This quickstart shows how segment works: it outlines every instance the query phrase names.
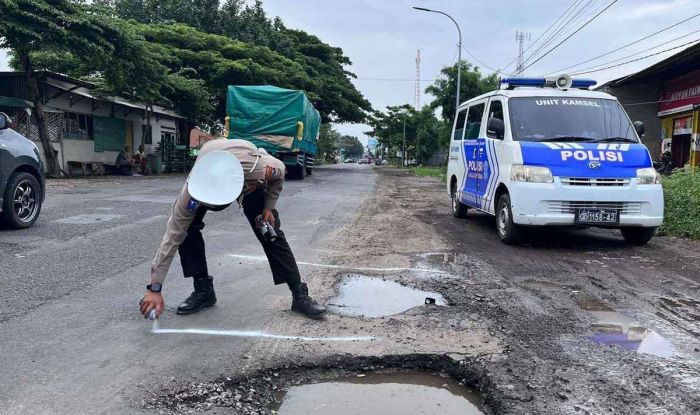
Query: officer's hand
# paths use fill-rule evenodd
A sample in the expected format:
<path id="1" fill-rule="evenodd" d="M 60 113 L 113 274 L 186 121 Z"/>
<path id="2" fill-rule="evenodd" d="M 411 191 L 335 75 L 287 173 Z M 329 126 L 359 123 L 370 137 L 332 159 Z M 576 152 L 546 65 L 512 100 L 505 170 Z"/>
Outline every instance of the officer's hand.
<path id="1" fill-rule="evenodd" d="M 154 309 L 156 310 L 156 318 L 159 318 L 162 313 L 164 309 L 164 301 L 162 297 L 161 293 L 157 293 L 149 290 L 147 290 L 143 298 L 140 303 L 140 311 L 146 319 L 149 313 Z"/>
<path id="2" fill-rule="evenodd" d="M 264 208 L 262 214 L 263 220 L 269 223 L 274 227 L 272 228 L 276 228 L 276 225 L 274 215 L 271 209 L 267 208 Z"/>

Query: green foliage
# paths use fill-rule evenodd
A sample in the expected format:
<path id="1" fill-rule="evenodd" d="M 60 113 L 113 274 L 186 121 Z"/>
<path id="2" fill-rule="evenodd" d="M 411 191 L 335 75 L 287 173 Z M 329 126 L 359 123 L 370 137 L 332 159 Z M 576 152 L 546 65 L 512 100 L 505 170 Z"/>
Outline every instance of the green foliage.
<path id="1" fill-rule="evenodd" d="M 346 135 L 342 135 L 338 142 L 338 146 L 339 152 L 343 151 L 342 152 L 346 158 L 348 157 L 357 158 L 361 157 L 364 153 L 364 147 L 357 137 L 353 136 Z"/>
<path id="2" fill-rule="evenodd" d="M 338 152 L 338 145 L 342 136 L 339 132 L 332 128 L 331 124 L 322 124 L 320 128 L 318 146 L 319 149 L 317 159 L 324 161 L 322 162 L 330 163 Z"/>
<path id="3" fill-rule="evenodd" d="M 664 224 L 661 230 L 663 234 L 700 239 L 700 173 L 693 174 L 682 171 L 680 171 L 663 179 L 665 206 L 665 213 Z"/>
<path id="4" fill-rule="evenodd" d="M 455 97 L 457 74 L 457 62 L 453 66 L 445 67 L 441 70 L 441 76 L 431 85 L 427 87 L 425 91 L 436 98 L 430 105 L 432 109 L 442 108 L 442 117 L 451 125 L 454 119 L 455 110 Z M 493 74 L 485 77 L 481 73 L 478 68 L 468 62 L 463 60 L 461 64 L 460 101 L 463 102 L 497 88 L 499 79 L 497 74 Z"/>
<path id="5" fill-rule="evenodd" d="M 413 174 L 417 176 L 428 177 L 433 177 L 440 178 L 444 183 L 446 180 L 446 166 L 435 167 L 431 166 L 418 166 L 409 168 L 408 169 L 409 173 Z"/>
<path id="6" fill-rule="evenodd" d="M 441 148 L 446 148 L 449 144 L 449 125 L 438 119 L 431 108 L 427 105 L 417 112 L 411 105 L 406 104 L 401 106 L 388 106 L 385 112 L 375 112 L 368 122 L 373 129 L 370 134 L 376 136 L 382 146 L 388 148 L 390 157 L 394 156 L 397 150 L 402 150 L 404 143 L 404 118 L 405 122 L 407 157 L 414 158 L 420 163 L 426 160 Z"/>

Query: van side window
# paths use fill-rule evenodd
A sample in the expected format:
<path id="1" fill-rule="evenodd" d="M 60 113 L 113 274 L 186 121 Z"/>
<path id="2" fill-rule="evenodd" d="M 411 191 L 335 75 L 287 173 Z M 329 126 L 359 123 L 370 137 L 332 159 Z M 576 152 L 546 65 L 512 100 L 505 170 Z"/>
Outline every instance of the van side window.
<path id="1" fill-rule="evenodd" d="M 487 121 L 488 122 L 493 118 L 500 120 L 503 124 L 504 120 L 503 107 L 502 102 L 498 100 L 492 100 L 490 103 Z M 497 133 L 487 131 L 487 137 L 499 139 L 503 139 L 503 133 L 501 132 L 495 135 Z"/>
<path id="2" fill-rule="evenodd" d="M 453 140 L 462 140 L 462 137 L 464 129 L 464 125 L 466 117 L 467 111 L 463 110 L 458 113 L 458 117 L 455 124 L 454 132 L 453 136 Z"/>
<path id="3" fill-rule="evenodd" d="M 470 107 L 467 118 L 465 139 L 478 139 L 482 120 L 485 108 L 485 103 L 480 104 L 476 105 Z"/>

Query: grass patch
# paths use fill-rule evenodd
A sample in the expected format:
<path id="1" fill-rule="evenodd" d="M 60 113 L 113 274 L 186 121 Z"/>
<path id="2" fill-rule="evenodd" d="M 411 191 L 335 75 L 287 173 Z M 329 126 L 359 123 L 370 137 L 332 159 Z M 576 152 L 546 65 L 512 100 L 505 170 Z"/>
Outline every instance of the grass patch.
<path id="1" fill-rule="evenodd" d="M 407 170 L 412 174 L 417 176 L 430 177 L 435 177 L 440 178 L 443 182 L 446 181 L 446 172 L 447 168 L 444 166 L 439 166 L 435 167 L 431 166 L 419 166 L 415 167 L 409 167 Z"/>
<path id="2" fill-rule="evenodd" d="M 700 174 L 697 173 L 693 174 L 682 171 L 680 171 L 669 176 L 663 178 L 664 195 L 665 203 L 665 213 L 664 224 L 660 231 L 665 235 L 688 237 L 700 239 Z"/>

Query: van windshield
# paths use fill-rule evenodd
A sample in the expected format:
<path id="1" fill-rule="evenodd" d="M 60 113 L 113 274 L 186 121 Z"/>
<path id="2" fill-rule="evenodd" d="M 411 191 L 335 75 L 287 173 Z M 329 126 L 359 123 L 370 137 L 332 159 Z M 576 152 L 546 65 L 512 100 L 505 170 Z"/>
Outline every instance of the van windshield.
<path id="1" fill-rule="evenodd" d="M 509 99 L 510 122 L 514 141 L 549 141 L 614 142 L 638 142 L 633 126 L 620 104 L 616 100 L 589 98 L 533 97 L 522 97 Z"/>

